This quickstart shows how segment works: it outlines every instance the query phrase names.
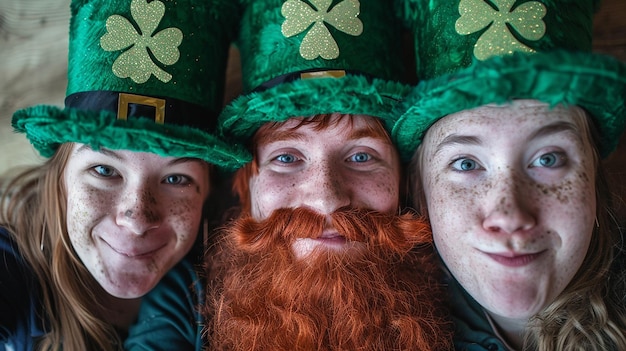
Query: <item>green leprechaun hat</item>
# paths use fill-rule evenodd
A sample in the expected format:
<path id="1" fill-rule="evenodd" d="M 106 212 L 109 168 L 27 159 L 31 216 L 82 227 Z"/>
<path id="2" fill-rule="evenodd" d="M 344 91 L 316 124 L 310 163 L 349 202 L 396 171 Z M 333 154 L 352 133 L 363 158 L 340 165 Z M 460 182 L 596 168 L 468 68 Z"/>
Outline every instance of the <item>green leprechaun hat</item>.
<path id="1" fill-rule="evenodd" d="M 244 94 L 225 107 L 217 125 L 224 133 L 245 141 L 249 139 L 265 122 L 282 121 L 292 117 L 330 113 L 361 114 L 379 117 L 385 122 L 391 121 L 391 114 L 394 106 L 410 90 L 410 86 L 400 83 L 405 73 L 403 66 L 400 35 L 402 26 L 394 15 L 392 1 L 325 0 L 240 0 L 243 10 L 239 38 L 236 43 L 241 55 Z"/>
<path id="2" fill-rule="evenodd" d="M 435 122 L 446 115 L 492 103 L 504 103 L 513 99 L 535 99 L 550 104 L 578 105 L 590 113 L 602 134 L 601 156 L 606 156 L 615 148 L 624 129 L 626 120 L 626 64 L 612 57 L 591 53 L 593 15 L 598 7 L 598 1 L 588 0 L 402 0 L 405 19 L 410 25 L 414 34 L 417 72 L 418 78 L 423 79 L 399 107 L 399 119 L 393 128 L 392 135 L 405 159 L 409 159 L 420 143 L 426 130 Z"/>
<path id="3" fill-rule="evenodd" d="M 239 18 L 237 6 L 230 0 L 209 0 L 200 2 L 188 0 L 136 0 L 124 1 L 102 0 L 72 0 L 71 8 L 70 36 L 68 66 L 68 83 L 64 109 L 51 106 L 35 106 L 15 112 L 12 121 L 14 129 L 25 134 L 42 156 L 50 157 L 61 143 L 74 142 L 87 144 L 94 148 L 123 149 L 153 153 L 163 156 L 200 158 L 226 169 L 238 167 L 249 160 L 249 154 L 242 146 L 230 144 L 214 135 L 216 120 L 223 102 L 225 75 L 229 47 L 236 32 Z"/>

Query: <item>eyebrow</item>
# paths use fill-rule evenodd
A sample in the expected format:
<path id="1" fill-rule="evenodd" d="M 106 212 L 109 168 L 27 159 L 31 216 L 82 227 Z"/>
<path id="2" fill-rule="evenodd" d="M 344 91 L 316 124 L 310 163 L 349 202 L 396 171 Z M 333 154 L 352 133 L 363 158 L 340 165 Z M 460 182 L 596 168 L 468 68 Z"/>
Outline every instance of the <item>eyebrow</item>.
<path id="1" fill-rule="evenodd" d="M 438 144 L 435 150 L 434 155 L 438 154 L 441 150 L 448 146 L 453 144 L 472 145 L 480 145 L 483 143 L 479 137 L 467 135 L 452 134 L 447 136 L 446 136 L 442 142 Z"/>
<path id="2" fill-rule="evenodd" d="M 291 130 L 289 131 L 275 131 L 269 135 L 266 136 L 267 141 L 266 144 L 283 141 L 296 140 L 305 140 L 304 135 L 296 131 Z"/>
<path id="3" fill-rule="evenodd" d="M 349 140 L 354 140 L 364 138 L 370 138 L 377 139 L 383 141 L 388 142 L 389 140 L 388 136 L 379 132 L 378 132 L 372 128 L 360 128 L 362 129 L 353 130 L 348 137 Z"/>
<path id="4" fill-rule="evenodd" d="M 118 154 L 111 150 L 106 148 L 102 148 L 102 147 L 96 150 L 95 150 L 87 144 L 83 144 L 83 145 L 79 147 L 76 153 L 80 153 L 85 151 L 89 151 L 98 152 L 123 162 L 123 158 Z"/>
<path id="5" fill-rule="evenodd" d="M 570 122 L 564 121 L 560 121 L 545 126 L 532 133 L 530 137 L 532 139 L 543 137 L 560 133 L 570 133 L 576 137 L 579 141 L 583 141 L 580 132 L 580 128 L 574 124 Z"/>
<path id="6" fill-rule="evenodd" d="M 100 148 L 97 150 L 95 150 L 88 145 L 84 144 L 77 149 L 76 153 L 87 151 L 91 151 L 98 152 L 110 157 L 114 158 L 123 163 L 125 159 L 117 153 L 112 150 L 105 148 Z M 167 165 L 172 165 L 181 163 L 192 162 L 197 162 L 202 164 L 205 162 L 202 160 L 197 158 L 185 157 L 175 158 L 173 160 L 169 161 Z"/>
<path id="7" fill-rule="evenodd" d="M 271 134 L 271 137 L 267 138 L 268 142 L 266 143 L 268 144 L 276 142 L 285 141 L 296 140 L 305 141 L 306 139 L 303 134 L 296 131 L 291 130 L 289 131 L 276 131 Z M 348 140 L 355 140 L 363 138 L 371 138 L 380 140 L 388 142 L 388 138 L 380 133 L 378 133 L 371 128 L 359 128 L 361 129 L 353 130 L 348 136 Z"/>
<path id="8" fill-rule="evenodd" d="M 201 159 L 188 157 L 182 157 L 180 158 L 176 158 L 169 162 L 168 165 L 172 165 L 181 163 L 194 162 L 202 164 L 206 164 L 204 163 L 206 162 Z"/>
<path id="9" fill-rule="evenodd" d="M 556 134 L 561 133 L 569 133 L 576 137 L 578 141 L 582 141 L 582 137 L 578 131 L 580 130 L 575 124 L 565 121 L 559 121 L 544 126 L 533 132 L 528 139 L 531 140 Z M 442 142 L 437 145 L 434 154 L 438 153 L 444 148 L 449 145 L 455 144 L 470 145 L 482 145 L 482 141 L 480 137 L 469 135 L 451 134 L 446 136 Z"/>

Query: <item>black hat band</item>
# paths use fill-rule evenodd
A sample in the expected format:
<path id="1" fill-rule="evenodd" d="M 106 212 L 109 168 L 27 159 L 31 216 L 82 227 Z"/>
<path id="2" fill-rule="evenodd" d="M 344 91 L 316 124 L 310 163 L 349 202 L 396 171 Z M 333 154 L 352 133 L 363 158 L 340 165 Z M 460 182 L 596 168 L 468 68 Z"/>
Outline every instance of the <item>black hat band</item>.
<path id="1" fill-rule="evenodd" d="M 118 120 L 126 120 L 130 118 L 148 118 L 159 124 L 187 126 L 207 131 L 213 131 L 216 125 L 217 113 L 201 106 L 177 99 L 109 91 L 91 91 L 71 94 L 65 98 L 65 107 L 89 111 L 110 111 L 116 113 Z"/>

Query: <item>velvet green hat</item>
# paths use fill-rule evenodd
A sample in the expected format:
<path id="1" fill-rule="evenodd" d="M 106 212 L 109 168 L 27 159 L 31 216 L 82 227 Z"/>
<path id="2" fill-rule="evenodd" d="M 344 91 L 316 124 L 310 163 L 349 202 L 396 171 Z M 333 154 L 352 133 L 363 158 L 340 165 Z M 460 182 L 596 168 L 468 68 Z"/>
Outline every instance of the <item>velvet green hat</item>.
<path id="1" fill-rule="evenodd" d="M 409 159 L 419 145 L 427 129 L 435 122 L 446 115 L 492 103 L 503 103 L 516 99 L 535 99 L 550 104 L 578 105 L 590 113 L 602 134 L 601 156 L 606 156 L 615 148 L 624 129 L 626 120 L 626 64 L 612 57 L 591 53 L 592 19 L 599 2 L 592 0 L 433 0 L 429 1 L 403 0 L 403 15 L 414 33 L 417 74 L 421 81 L 399 108 L 400 117 L 394 127 L 392 133 L 404 158 Z"/>
<path id="2" fill-rule="evenodd" d="M 71 7 L 68 70 L 68 83 L 64 109 L 40 105 L 14 112 L 12 123 L 15 130 L 24 133 L 43 157 L 50 157 L 61 143 L 74 142 L 87 144 L 96 149 L 101 147 L 154 153 L 163 156 L 200 158 L 226 169 L 239 167 L 250 159 L 246 150 L 241 145 L 232 145 L 214 135 L 216 120 L 223 102 L 225 75 L 228 51 L 238 23 L 238 8 L 231 0 L 210 0 L 202 1 L 180 0 L 132 0 L 128 1 L 102 0 L 72 0 Z"/>
<path id="3" fill-rule="evenodd" d="M 410 86 L 399 82 L 406 75 L 403 66 L 401 40 L 402 26 L 394 15 L 392 1 L 352 0 L 240 0 L 243 10 L 239 37 L 236 43 L 241 55 L 244 94 L 225 107 L 217 125 L 224 134 L 231 135 L 245 142 L 266 122 L 283 121 L 293 117 L 330 113 L 363 114 L 381 118 L 390 129 L 391 114 L 394 106 L 410 90 Z"/>

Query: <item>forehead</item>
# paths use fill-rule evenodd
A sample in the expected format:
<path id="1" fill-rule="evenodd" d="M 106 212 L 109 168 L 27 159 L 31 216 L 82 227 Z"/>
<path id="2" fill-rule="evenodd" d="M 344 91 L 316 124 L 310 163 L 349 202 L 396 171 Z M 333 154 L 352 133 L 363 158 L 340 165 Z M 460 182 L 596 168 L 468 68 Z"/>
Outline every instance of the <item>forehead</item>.
<path id="1" fill-rule="evenodd" d="M 162 156 L 153 153 L 133 151 L 122 149 L 115 149 L 115 150 L 104 148 L 94 149 L 86 144 L 74 143 L 68 158 L 68 164 L 71 165 L 77 164 L 79 167 L 82 162 L 90 162 L 93 160 L 100 160 L 100 156 L 106 157 L 107 159 L 116 160 L 130 169 L 151 169 L 162 170 L 162 167 L 180 165 L 192 165 L 201 167 L 209 171 L 210 165 L 206 162 L 197 158 Z"/>
<path id="2" fill-rule="evenodd" d="M 316 134 L 320 133 L 331 134 L 349 139 L 354 139 L 367 137 L 381 139 L 390 142 L 390 139 L 380 120 L 374 117 L 363 115 L 352 115 L 331 114 L 327 115 L 319 115 L 310 118 L 298 117 L 291 118 L 284 122 L 278 123 L 268 123 L 259 129 L 255 136 L 254 141 L 254 145 L 261 145 L 278 141 L 298 139 L 303 137 L 308 134 Z"/>
<path id="3" fill-rule="evenodd" d="M 554 124 L 568 124 L 572 126 L 572 130 L 580 134 L 587 130 L 587 118 L 583 110 L 577 106 L 569 107 L 559 106 L 551 107 L 547 104 L 532 100 L 517 100 L 505 105 L 487 105 L 449 115 L 436 122 L 429 130 L 425 137 L 437 139 L 452 134 L 464 134 L 468 133 L 477 134 L 512 133 L 516 135 L 523 130 L 538 130 Z"/>

